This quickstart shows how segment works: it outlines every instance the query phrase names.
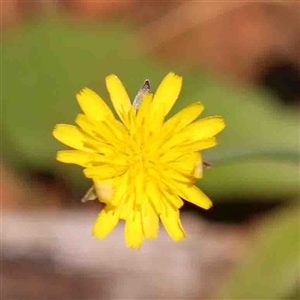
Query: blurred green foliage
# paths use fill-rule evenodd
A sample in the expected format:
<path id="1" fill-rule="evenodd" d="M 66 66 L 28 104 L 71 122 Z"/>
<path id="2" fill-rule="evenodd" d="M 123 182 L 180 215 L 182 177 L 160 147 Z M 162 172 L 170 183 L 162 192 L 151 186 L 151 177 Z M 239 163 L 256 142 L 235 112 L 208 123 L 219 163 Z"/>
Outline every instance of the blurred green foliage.
<path id="1" fill-rule="evenodd" d="M 215 295 L 217 299 L 300 299 L 299 288 L 299 278 L 300 262 L 299 258 L 300 252 L 299 236 L 300 232 L 299 227 L 299 205 L 294 205 L 289 207 L 275 212 L 268 216 L 256 231 L 253 240 L 253 247 L 248 255 L 233 272 L 230 277 L 218 291 L 217 295 Z"/>
<path id="2" fill-rule="evenodd" d="M 104 84 L 104 79 L 107 74 L 114 73 L 119 76 L 133 98 L 145 78 L 150 78 L 152 84 L 155 89 L 163 76 L 170 71 L 170 67 L 162 66 L 156 61 L 141 55 L 138 43 L 124 24 L 82 24 L 66 18 L 51 18 L 32 21 L 6 36 L 2 44 L 2 137 L 4 157 L 11 165 L 17 168 L 28 167 L 53 171 L 64 177 L 74 187 L 85 188 L 90 184 L 82 175 L 81 167 L 59 164 L 55 159 L 56 151 L 64 147 L 51 136 L 53 126 L 58 123 L 74 123 L 75 117 L 80 110 L 75 99 L 76 92 L 87 86 L 99 92 L 105 99 L 109 99 Z M 173 113 L 190 103 L 201 100 L 206 106 L 205 115 L 222 114 L 227 122 L 227 129 L 219 136 L 219 146 L 204 153 L 205 160 L 216 164 L 205 175 L 205 179 L 200 181 L 200 186 L 212 197 L 226 196 L 230 198 L 252 196 L 265 200 L 278 196 L 284 198 L 294 197 L 298 193 L 299 175 L 299 126 L 297 113 L 280 106 L 268 95 L 262 92 L 242 89 L 202 72 L 192 72 L 181 66 L 171 66 L 172 70 L 184 76 L 184 87 L 178 102 L 174 108 Z"/>

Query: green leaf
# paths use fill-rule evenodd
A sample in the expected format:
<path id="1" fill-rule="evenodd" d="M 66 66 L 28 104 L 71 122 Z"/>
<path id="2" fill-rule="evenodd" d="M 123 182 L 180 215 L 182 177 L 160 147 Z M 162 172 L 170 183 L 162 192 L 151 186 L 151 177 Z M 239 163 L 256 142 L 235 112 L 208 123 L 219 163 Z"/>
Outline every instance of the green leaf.
<path id="1" fill-rule="evenodd" d="M 293 161 L 277 159 L 273 159 L 266 157 L 259 158 L 251 156 L 243 159 L 231 159 L 218 164 L 218 162 L 209 169 L 204 171 L 204 178 L 198 182 L 198 186 L 209 195 L 211 199 L 217 198 L 221 195 L 223 200 L 234 202 L 236 199 L 245 201 L 258 200 L 262 201 L 291 199 L 299 195 L 299 163 Z"/>
<path id="2" fill-rule="evenodd" d="M 297 289 L 296 288 L 299 283 L 299 256 L 300 252 L 299 245 L 299 205 L 294 205 L 278 211 L 272 214 L 262 223 L 255 236 L 248 250 L 248 254 L 229 277 L 218 290 L 215 299 L 289 299 L 285 298 Z"/>

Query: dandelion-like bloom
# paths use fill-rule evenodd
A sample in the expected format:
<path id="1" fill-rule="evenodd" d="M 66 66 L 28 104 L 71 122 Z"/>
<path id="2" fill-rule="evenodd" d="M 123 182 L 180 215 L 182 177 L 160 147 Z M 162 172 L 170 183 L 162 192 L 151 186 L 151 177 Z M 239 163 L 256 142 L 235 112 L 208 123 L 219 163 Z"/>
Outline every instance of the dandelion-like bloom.
<path id="1" fill-rule="evenodd" d="M 83 112 L 76 117 L 76 126 L 61 124 L 56 125 L 52 135 L 59 141 L 76 150 L 63 150 L 58 152 L 57 159 L 62 162 L 76 164 L 84 167 L 84 175 L 93 180 L 95 191 L 99 201 L 105 204 L 96 221 L 93 230 L 93 235 L 101 239 L 108 235 L 121 219 L 125 220 L 125 242 L 128 247 L 139 248 L 144 238 L 153 239 L 157 237 L 160 220 L 168 233 L 173 240 L 178 241 L 184 238 L 185 234 L 180 221 L 179 210 L 184 204 L 183 199 L 205 209 L 209 209 L 212 205 L 211 201 L 195 184 L 196 180 L 202 177 L 202 159 L 200 151 L 216 145 L 216 135 L 226 127 L 223 118 L 219 116 L 197 119 L 205 107 L 199 102 L 191 104 L 170 118 L 166 120 L 167 115 L 178 98 L 182 85 L 182 77 L 169 73 L 163 80 L 154 95 L 145 92 L 139 104 L 132 103 L 121 81 L 114 75 L 106 76 L 106 85 L 109 92 L 111 101 L 119 119 L 116 118 L 105 102 L 95 92 L 86 88 L 77 94 L 77 99 Z"/>

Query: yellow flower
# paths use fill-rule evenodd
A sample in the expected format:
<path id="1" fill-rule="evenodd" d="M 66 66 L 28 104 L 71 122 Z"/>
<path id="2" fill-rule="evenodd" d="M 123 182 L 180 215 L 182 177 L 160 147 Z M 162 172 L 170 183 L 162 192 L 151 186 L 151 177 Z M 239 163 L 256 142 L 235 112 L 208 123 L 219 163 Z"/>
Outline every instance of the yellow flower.
<path id="1" fill-rule="evenodd" d="M 62 124 L 56 125 L 53 134 L 55 138 L 75 150 L 68 150 L 58 151 L 57 160 L 66 163 L 73 163 L 84 167 L 84 175 L 93 180 L 96 194 L 100 201 L 105 204 L 96 221 L 93 230 L 93 235 L 101 239 L 108 235 L 121 219 L 125 220 L 125 242 L 128 247 L 139 248 L 144 238 L 153 239 L 157 237 L 160 220 L 168 233 L 173 240 L 178 241 L 184 238 L 185 234 L 180 221 L 179 210 L 184 204 L 183 199 L 205 209 L 209 209 L 212 205 L 211 201 L 195 184 L 196 179 L 202 178 L 202 158 L 199 151 L 216 146 L 216 135 L 226 127 L 222 116 L 215 116 L 197 120 L 204 108 L 202 104 L 198 102 L 188 106 L 172 117 L 166 120 L 167 115 L 178 98 L 182 85 L 182 77 L 169 73 L 160 84 L 155 94 L 144 93 L 140 102 L 132 104 L 128 95 L 120 80 L 114 75 L 106 76 L 106 85 L 113 105 L 119 120 L 114 115 L 105 102 L 95 92 L 86 88 L 76 95 L 83 114 L 77 115 L 76 122 L 77 126 Z"/>

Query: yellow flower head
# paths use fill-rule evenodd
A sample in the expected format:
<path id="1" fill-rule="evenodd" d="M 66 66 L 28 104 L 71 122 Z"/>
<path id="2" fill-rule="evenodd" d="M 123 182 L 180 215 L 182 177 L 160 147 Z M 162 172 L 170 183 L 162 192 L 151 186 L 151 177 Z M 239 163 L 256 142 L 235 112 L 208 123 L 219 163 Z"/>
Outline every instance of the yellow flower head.
<path id="1" fill-rule="evenodd" d="M 62 124 L 57 124 L 52 134 L 59 141 L 77 150 L 68 150 L 58 151 L 57 160 L 66 163 L 73 163 L 84 167 L 84 175 L 93 180 L 96 194 L 99 200 L 105 204 L 96 221 L 93 230 L 93 235 L 101 239 L 108 235 L 121 219 L 125 220 L 125 240 L 128 247 L 139 248 L 144 238 L 153 239 L 157 237 L 160 219 L 166 230 L 173 240 L 178 241 L 185 237 L 185 233 L 180 222 L 179 210 L 184 204 L 183 199 L 205 209 L 209 209 L 212 205 L 210 200 L 195 184 L 196 179 L 202 178 L 202 158 L 199 151 L 216 146 L 216 135 L 226 127 L 223 118 L 219 116 L 208 117 L 203 119 L 197 120 L 204 108 L 202 104 L 198 102 L 188 106 L 172 117 L 166 120 L 167 115 L 178 98 L 182 85 L 182 77 L 169 73 L 163 80 L 154 95 L 148 92 L 140 94 L 141 99 L 137 99 L 132 103 L 121 81 L 114 75 L 106 76 L 106 85 L 109 92 L 111 101 L 118 116 L 118 121 L 105 102 L 95 92 L 86 88 L 76 95 L 83 114 L 77 115 L 76 122 L 77 126 Z"/>

